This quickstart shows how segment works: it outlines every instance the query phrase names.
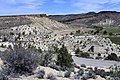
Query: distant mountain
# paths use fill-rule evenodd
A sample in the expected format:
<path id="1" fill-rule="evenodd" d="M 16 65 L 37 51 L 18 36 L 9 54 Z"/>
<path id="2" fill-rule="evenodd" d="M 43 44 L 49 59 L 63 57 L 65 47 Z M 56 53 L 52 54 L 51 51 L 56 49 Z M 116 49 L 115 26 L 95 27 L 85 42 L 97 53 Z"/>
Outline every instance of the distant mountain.
<path id="1" fill-rule="evenodd" d="M 98 13 L 92 12 L 87 13 L 83 14 L 76 14 L 62 15 L 50 15 L 48 16 L 49 18 L 63 23 L 71 25 L 74 27 L 87 27 L 96 26 L 94 25 L 98 26 L 113 27 L 119 27 L 120 29 L 120 12 L 112 11 L 102 11 Z"/>

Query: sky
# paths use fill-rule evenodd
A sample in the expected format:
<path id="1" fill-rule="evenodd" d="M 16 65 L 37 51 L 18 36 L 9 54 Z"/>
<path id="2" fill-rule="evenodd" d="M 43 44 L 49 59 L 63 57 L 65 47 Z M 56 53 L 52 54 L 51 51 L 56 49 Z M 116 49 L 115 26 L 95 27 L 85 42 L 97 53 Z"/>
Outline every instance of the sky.
<path id="1" fill-rule="evenodd" d="M 95 11 L 93 12 L 106 11 L 120 11 L 120 0 L 0 0 L 0 15 L 14 15 L 31 14 L 39 14 L 56 15 L 71 14 L 75 14 L 84 13 L 91 12 Z"/>

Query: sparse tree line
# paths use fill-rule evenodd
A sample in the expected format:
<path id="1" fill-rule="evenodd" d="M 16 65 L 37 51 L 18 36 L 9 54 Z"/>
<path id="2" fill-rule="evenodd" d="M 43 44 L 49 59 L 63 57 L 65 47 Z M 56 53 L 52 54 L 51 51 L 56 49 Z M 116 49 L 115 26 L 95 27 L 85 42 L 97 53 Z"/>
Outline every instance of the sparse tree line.
<path id="1" fill-rule="evenodd" d="M 106 31 L 108 30 L 104 30 L 104 28 L 100 26 L 92 26 L 94 27 L 92 28 L 96 30 L 91 30 L 86 32 L 82 32 L 81 30 L 76 30 L 76 32 L 71 32 L 70 35 L 73 35 L 78 36 L 83 33 L 88 33 L 94 35 L 100 34 L 105 35 L 113 36 L 114 34 L 111 32 Z"/>
<path id="2" fill-rule="evenodd" d="M 104 31 L 103 29 L 105 28 L 98 26 L 97 26 L 92 27 L 96 30 L 90 33 L 93 33 L 94 35 L 97 34 L 102 33 L 103 35 L 107 35 L 108 33 L 105 29 Z M 113 34 L 111 33 L 109 33 L 109 34 Z"/>
<path id="3" fill-rule="evenodd" d="M 102 57 L 101 56 L 100 52 L 96 58 L 97 59 L 112 60 L 115 61 L 120 61 L 120 56 L 118 56 L 114 53 L 108 54 L 109 55 L 104 58 Z M 89 58 L 93 58 L 89 55 L 91 54 L 86 52 L 81 51 L 78 47 L 75 51 L 75 55 L 78 57 Z"/>

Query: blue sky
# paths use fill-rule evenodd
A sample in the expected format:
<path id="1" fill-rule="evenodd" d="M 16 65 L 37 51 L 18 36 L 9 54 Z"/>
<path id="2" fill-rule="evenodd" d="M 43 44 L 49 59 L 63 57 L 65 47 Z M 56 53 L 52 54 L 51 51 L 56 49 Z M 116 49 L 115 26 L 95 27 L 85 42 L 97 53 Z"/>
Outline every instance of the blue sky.
<path id="1" fill-rule="evenodd" d="M 23 14 L 38 14 L 42 13 L 50 15 L 48 14 L 71 14 L 84 13 L 92 11 L 98 12 L 101 11 L 106 11 L 104 10 L 110 11 L 108 10 L 115 11 L 120 11 L 120 0 L 0 0 L 0 15 L 13 15 L 18 14 L 16 15 Z"/>

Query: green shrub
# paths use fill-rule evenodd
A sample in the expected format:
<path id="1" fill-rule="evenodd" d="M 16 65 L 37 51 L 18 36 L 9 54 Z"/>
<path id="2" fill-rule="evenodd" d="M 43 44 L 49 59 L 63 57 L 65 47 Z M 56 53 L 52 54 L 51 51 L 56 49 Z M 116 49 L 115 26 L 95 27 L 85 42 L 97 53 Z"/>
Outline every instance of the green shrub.
<path id="1" fill-rule="evenodd" d="M 113 34 L 114 33 L 110 32 L 109 35 L 112 36 Z"/>
<path id="2" fill-rule="evenodd" d="M 71 32 L 70 35 L 73 35 L 75 33 Z"/>
<path id="3" fill-rule="evenodd" d="M 75 50 L 75 54 L 80 54 L 80 52 L 81 52 L 79 48 L 78 48 Z"/>
<path id="4" fill-rule="evenodd" d="M 117 55 L 114 53 L 112 53 L 106 57 L 105 60 L 113 60 L 117 61 L 118 59 Z"/>
<path id="5" fill-rule="evenodd" d="M 90 56 L 90 54 L 89 53 L 80 51 L 80 49 L 78 47 L 75 52 L 76 56 L 85 58 L 89 58 Z"/>
<path id="6" fill-rule="evenodd" d="M 80 57 L 82 57 L 86 58 L 90 57 L 89 53 L 85 52 L 81 53 L 80 52 Z"/>
<path id="7" fill-rule="evenodd" d="M 79 34 L 80 32 L 80 30 L 78 30 L 77 29 L 76 34 Z"/>
<path id="8" fill-rule="evenodd" d="M 107 35 L 107 31 L 105 29 L 103 32 L 104 35 Z"/>
<path id="9" fill-rule="evenodd" d="M 10 32 L 10 35 L 14 35 L 14 33 L 12 32 Z"/>
<path id="10" fill-rule="evenodd" d="M 72 67 L 72 63 L 73 61 L 72 56 L 68 53 L 67 49 L 63 44 L 62 47 L 59 49 L 57 57 L 57 65 L 61 66 L 62 68 L 66 67 L 70 67 L 68 68 Z"/>
<path id="11" fill-rule="evenodd" d="M 86 68 L 86 65 L 85 64 L 81 64 L 81 68 L 82 67 Z"/>
<path id="12" fill-rule="evenodd" d="M 95 36 L 97 34 L 101 32 L 98 30 L 97 29 L 94 33 Z"/>

